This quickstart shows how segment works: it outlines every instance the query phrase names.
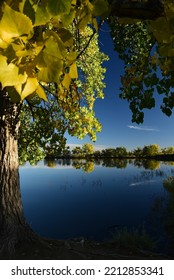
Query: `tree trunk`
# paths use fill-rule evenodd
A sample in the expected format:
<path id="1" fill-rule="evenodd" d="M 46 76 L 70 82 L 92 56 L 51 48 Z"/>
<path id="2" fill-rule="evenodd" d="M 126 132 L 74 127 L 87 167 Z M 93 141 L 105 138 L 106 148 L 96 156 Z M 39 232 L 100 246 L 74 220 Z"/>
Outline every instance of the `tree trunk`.
<path id="1" fill-rule="evenodd" d="M 19 111 L 19 105 L 17 104 L 11 103 L 7 93 L 3 90 L 0 90 L 0 254 L 1 258 L 8 253 L 8 254 L 12 254 L 15 248 L 15 244 L 20 240 L 27 237 L 28 233 L 32 232 L 27 225 L 23 214 L 20 191 L 19 175 L 18 164 L 18 150 L 17 141 L 19 125 L 19 117 L 18 119 Z"/>

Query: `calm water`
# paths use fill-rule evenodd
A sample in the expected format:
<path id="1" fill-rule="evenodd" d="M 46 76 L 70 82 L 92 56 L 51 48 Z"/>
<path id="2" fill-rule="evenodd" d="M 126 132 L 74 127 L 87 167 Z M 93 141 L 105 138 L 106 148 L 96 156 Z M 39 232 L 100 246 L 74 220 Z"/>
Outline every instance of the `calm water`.
<path id="1" fill-rule="evenodd" d="M 174 175 L 174 166 L 157 162 L 148 168 L 137 163 L 138 167 L 133 164 L 128 163 L 120 165 L 108 164 L 103 165 L 101 164 L 95 165 L 92 163 L 84 164 L 79 162 L 64 164 L 60 161 L 51 163 L 39 162 L 38 165 L 33 167 L 28 164 L 20 168 L 21 190 L 24 213 L 27 221 L 35 231 L 43 236 L 53 238 L 65 238 L 82 237 L 91 238 L 97 240 L 103 240 L 111 237 L 114 231 L 127 227 L 127 229 L 144 227 L 150 235 L 158 237 L 161 243 L 165 242 L 167 236 L 164 224 L 166 214 L 166 206 L 169 199 L 169 194 L 165 189 L 163 185 L 163 181 L 166 177 Z"/>

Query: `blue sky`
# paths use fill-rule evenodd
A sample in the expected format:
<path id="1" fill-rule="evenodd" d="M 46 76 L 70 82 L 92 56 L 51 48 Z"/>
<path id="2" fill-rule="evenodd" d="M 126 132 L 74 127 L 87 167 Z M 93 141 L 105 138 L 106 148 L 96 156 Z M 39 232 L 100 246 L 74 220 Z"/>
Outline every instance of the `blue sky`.
<path id="1" fill-rule="evenodd" d="M 161 112 L 159 96 L 157 94 L 156 108 L 149 110 L 145 110 L 145 115 L 144 122 L 141 126 L 131 122 L 131 113 L 129 107 L 128 102 L 120 99 L 119 97 L 120 77 L 123 73 L 123 63 L 119 59 L 117 54 L 113 49 L 113 43 L 109 33 L 109 27 L 105 25 L 101 29 L 99 38 L 101 50 L 111 57 L 104 65 L 107 69 L 105 80 L 106 85 L 105 94 L 105 100 L 96 100 L 95 109 L 96 115 L 102 125 L 102 132 L 97 134 L 97 141 L 93 144 L 96 148 L 104 149 L 102 148 L 125 146 L 129 151 L 137 147 L 143 147 L 144 145 L 157 144 L 162 147 L 174 146 L 174 115 L 168 117 Z M 78 138 L 67 136 L 67 144 L 71 147 L 84 144 L 85 143 L 92 143 L 88 136 L 81 140 L 76 139 Z"/>

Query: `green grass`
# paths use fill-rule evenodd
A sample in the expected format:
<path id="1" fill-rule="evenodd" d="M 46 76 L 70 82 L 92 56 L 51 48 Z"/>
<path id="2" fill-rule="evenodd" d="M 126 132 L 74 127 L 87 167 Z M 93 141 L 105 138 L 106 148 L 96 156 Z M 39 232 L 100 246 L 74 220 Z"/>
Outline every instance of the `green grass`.
<path id="1" fill-rule="evenodd" d="M 157 240 L 156 242 L 152 237 L 149 236 L 145 230 L 145 229 L 143 226 L 141 229 L 137 229 L 133 228 L 132 229 L 128 229 L 125 227 L 113 233 L 113 235 L 112 239 L 115 244 L 116 245 L 120 248 L 124 249 L 128 249 L 132 251 L 143 250 L 148 250 L 152 251 L 156 248 L 157 244 Z"/>

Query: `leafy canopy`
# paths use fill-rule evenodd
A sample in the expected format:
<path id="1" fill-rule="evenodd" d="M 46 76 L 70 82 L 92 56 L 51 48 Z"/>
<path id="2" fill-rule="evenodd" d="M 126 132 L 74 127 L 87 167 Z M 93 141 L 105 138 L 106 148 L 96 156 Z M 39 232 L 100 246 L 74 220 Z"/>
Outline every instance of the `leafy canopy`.
<path id="1" fill-rule="evenodd" d="M 132 112 L 132 121 L 139 123 L 143 122 L 144 116 L 144 109 L 150 109 L 154 107 L 156 102 L 156 94 L 161 95 L 161 108 L 162 112 L 169 116 L 172 114 L 172 110 L 174 106 L 174 90 L 173 92 L 174 82 L 174 33 L 173 29 L 174 23 L 174 8 L 173 1 L 169 0 L 164 0 L 164 15 L 154 20 L 146 20 L 142 21 L 138 19 L 121 19 L 114 17 L 109 17 L 109 22 L 111 29 L 111 34 L 113 38 L 115 49 L 120 55 L 120 58 L 125 62 L 125 73 L 121 78 L 122 86 L 120 90 L 120 97 L 128 101 L 129 102 L 129 106 Z"/>
<path id="2" fill-rule="evenodd" d="M 24 155 L 22 147 L 25 147 L 28 152 L 32 150 L 31 145 L 35 144 L 35 153 L 36 147 L 46 149 L 46 140 L 48 145 L 55 143 L 64 146 L 65 142 L 64 134 L 67 129 L 69 134 L 82 138 L 88 134 L 94 142 L 96 139 L 96 133 L 101 130 L 101 126 L 95 115 L 93 108 L 95 100 L 104 96 L 103 92 L 104 86 L 103 82 L 105 70 L 101 65 L 108 58 L 100 52 L 98 45 L 98 38 L 97 34 L 98 26 L 96 16 L 101 16 L 107 10 L 108 6 L 107 1 L 103 0 L 97 0 L 93 1 L 85 0 L 61 0 L 57 1 L 53 0 L 42 0 L 38 1 L 32 0 L 5 0 L 0 7 L 0 79 L 2 90 L 4 87 L 9 94 L 13 102 L 17 102 L 21 104 L 21 137 L 19 141 L 22 158 L 26 158 L 26 152 Z M 99 9 L 102 3 L 105 9 Z M 39 132 L 37 136 L 35 131 Z"/>

